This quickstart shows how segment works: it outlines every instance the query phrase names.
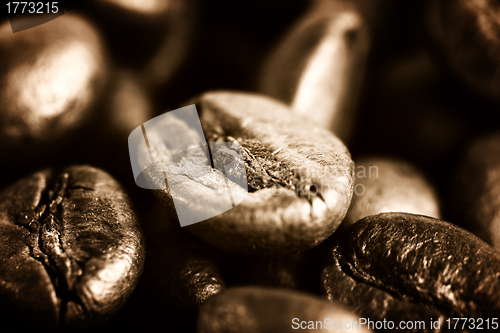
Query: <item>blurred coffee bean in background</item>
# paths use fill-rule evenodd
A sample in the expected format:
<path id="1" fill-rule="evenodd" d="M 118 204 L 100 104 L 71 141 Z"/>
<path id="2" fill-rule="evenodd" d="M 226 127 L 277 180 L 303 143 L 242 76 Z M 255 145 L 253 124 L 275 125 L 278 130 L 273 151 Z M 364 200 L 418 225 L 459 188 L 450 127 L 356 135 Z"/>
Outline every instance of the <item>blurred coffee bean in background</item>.
<path id="1" fill-rule="evenodd" d="M 9 24 L 6 20 L 0 28 L 0 104 L 0 152 L 3 157 L 8 157 L 2 168 L 10 170 L 21 167 L 25 168 L 24 164 L 29 162 L 34 164 L 46 162 L 51 154 L 55 154 L 91 122 L 92 108 L 103 92 L 103 88 L 109 74 L 105 47 L 96 28 L 83 18 L 71 14 L 67 14 L 59 18 L 37 27 L 13 34 Z"/>
<path id="2" fill-rule="evenodd" d="M 343 222 L 343 227 L 348 227 L 364 217 L 386 212 L 404 212 L 440 218 L 439 208 L 440 204 L 435 190 L 418 168 L 407 162 L 393 158 L 378 156 L 355 158 L 356 167 L 355 172 L 356 183 L 355 181 L 353 198 L 348 212 Z"/>
<path id="3" fill-rule="evenodd" d="M 351 321 L 354 314 L 340 304 L 331 304 L 320 298 L 302 293 L 261 287 L 234 287 L 226 290 L 209 300 L 202 306 L 198 320 L 198 332 L 206 333 L 217 332 L 295 332 L 304 320 L 307 324 L 321 322 L 321 327 L 318 323 L 318 329 L 312 329 L 307 331 L 327 332 L 333 328 L 340 328 L 339 332 L 371 332 L 358 325 L 349 329 L 344 327 L 345 323 Z M 343 327 L 333 326 L 333 318 L 337 323 L 342 321 Z M 329 323 L 331 327 L 322 326 Z M 268 311 L 270 307 L 274 311 Z M 324 320 L 330 318 L 330 322 Z M 296 319 L 299 319 L 297 327 Z"/>
<path id="4" fill-rule="evenodd" d="M 306 115 L 313 121 L 337 134 L 344 142 L 349 140 L 354 122 L 361 85 L 363 81 L 370 44 L 369 26 L 361 14 L 355 2 L 335 1 L 325 1 L 319 0 L 314 3 L 278 45 L 266 61 L 260 74 L 259 91 L 278 99 L 288 104 L 296 113 Z"/>
<path id="5" fill-rule="evenodd" d="M 223 88 L 237 90 L 256 91 L 256 83 L 259 78 L 259 71 L 265 58 L 288 29 L 309 5 L 309 1 L 305 0 L 288 1 L 280 0 L 267 1 L 261 0 L 244 0 L 240 1 L 220 0 L 211 1 L 194 1 L 198 6 L 200 14 L 196 30 L 193 37 L 194 46 L 190 53 L 188 63 L 183 69 L 183 74 L 175 78 L 173 86 L 161 96 L 165 101 L 164 108 L 173 109 L 177 107 L 175 100 L 179 103 L 205 91 Z"/>

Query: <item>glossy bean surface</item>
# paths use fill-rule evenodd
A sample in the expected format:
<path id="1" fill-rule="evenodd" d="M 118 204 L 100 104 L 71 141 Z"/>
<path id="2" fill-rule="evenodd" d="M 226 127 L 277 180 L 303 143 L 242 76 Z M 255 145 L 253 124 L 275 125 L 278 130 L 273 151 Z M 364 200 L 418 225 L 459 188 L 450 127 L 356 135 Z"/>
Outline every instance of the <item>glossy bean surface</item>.
<path id="1" fill-rule="evenodd" d="M 9 320 L 17 320 L 25 313 L 33 314 L 24 322 L 47 330 L 92 328 L 109 320 L 119 311 L 132 292 L 142 273 L 145 255 L 145 246 L 142 233 L 129 199 L 119 184 L 106 172 L 87 166 L 72 166 L 59 171 L 47 170 L 40 171 L 18 181 L 0 194 L 0 255 L 1 307 L 8 327 Z"/>

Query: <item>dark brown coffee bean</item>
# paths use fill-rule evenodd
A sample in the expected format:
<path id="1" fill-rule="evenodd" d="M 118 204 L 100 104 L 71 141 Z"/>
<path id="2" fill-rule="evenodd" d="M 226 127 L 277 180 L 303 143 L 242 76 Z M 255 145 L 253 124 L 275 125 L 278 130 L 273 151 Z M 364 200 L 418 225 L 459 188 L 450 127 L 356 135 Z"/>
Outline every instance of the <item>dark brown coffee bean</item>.
<path id="1" fill-rule="evenodd" d="M 427 23 L 429 33 L 435 41 L 437 47 L 453 72 L 474 91 L 479 94 L 498 101 L 500 94 L 500 36 L 500 23 L 498 19 L 500 12 L 500 6 L 497 1 L 487 0 L 482 1 L 468 0 L 451 1 L 447 0 L 433 0 L 428 2 Z"/>
<path id="2" fill-rule="evenodd" d="M 317 0 L 296 24 L 279 44 L 266 62 L 260 76 L 259 91 L 281 100 L 290 106 L 296 113 L 306 115 L 320 126 L 331 130 L 343 140 L 349 140 L 355 119 L 355 114 L 369 48 L 369 34 L 367 24 L 354 2 L 327 0 Z"/>
<path id="3" fill-rule="evenodd" d="M 275 332 L 295 332 L 299 329 L 308 332 L 324 332 L 334 330 L 340 332 L 369 332 L 369 330 L 351 325 L 355 319 L 355 315 L 340 305 L 332 304 L 314 296 L 302 293 L 270 288 L 256 287 L 239 287 L 237 288 L 229 288 L 220 294 L 210 299 L 202 306 L 198 320 L 198 332 L 203 333 L 229 332 L 234 333 L 249 333 L 256 332 L 260 333 Z M 340 322 L 343 326 L 338 326 Z"/>
<path id="4" fill-rule="evenodd" d="M 228 185 L 234 198 L 245 198 L 233 208 L 221 214 L 218 210 L 220 202 L 219 184 L 216 177 L 222 177 L 222 173 L 208 166 L 211 176 L 189 182 L 183 180 L 190 175 L 177 168 L 168 169 L 167 182 L 182 184 L 175 191 L 176 200 L 186 203 L 190 214 L 197 216 L 213 210 L 213 218 L 185 227 L 191 232 L 204 241 L 222 250 L 238 254 L 259 255 L 267 256 L 298 253 L 318 245 L 336 230 L 345 215 L 352 195 L 353 177 L 353 163 L 345 146 L 331 133 L 315 126 L 302 117 L 293 114 L 285 106 L 270 99 L 256 95 L 228 92 L 215 92 L 202 95 L 197 101 L 202 125 L 208 142 L 227 141 L 236 143 L 241 149 L 245 165 L 249 193 L 231 180 Z M 149 149 L 154 160 L 159 161 L 167 156 L 169 147 L 163 141 L 169 135 L 177 140 L 190 140 L 188 128 L 179 121 L 174 124 L 166 124 L 147 131 L 150 148 L 144 145 L 141 154 L 146 157 L 139 163 L 144 163 L 144 169 L 149 167 Z M 172 193 L 168 190 L 155 190 L 155 194 L 168 209 L 173 209 Z M 196 156 L 189 156 L 179 162 L 179 167 L 189 167 L 190 163 L 197 163 Z M 191 199 L 192 192 L 211 202 L 201 205 Z M 162 172 L 151 180 L 161 188 L 165 182 Z"/>
<path id="5" fill-rule="evenodd" d="M 100 92 L 107 73 L 105 56 L 98 32 L 86 21 L 72 14 L 66 14 L 56 19 L 36 27 L 13 34 L 9 22 L 4 22 L 0 29 L 0 57 L 2 61 L 0 65 L 0 150 L 6 154 L 19 154 L 19 150 L 32 154 L 39 153 L 64 143 L 76 129 L 81 127 L 89 117 L 90 108 Z"/>
<path id="6" fill-rule="evenodd" d="M 105 322 L 115 315 L 130 295 L 142 272 L 145 254 L 143 236 L 127 196 L 116 181 L 103 171 L 87 166 L 72 166 L 58 172 L 46 170 L 35 173 L 17 182 L 0 194 L 0 292 L 2 315 L 44 329 L 77 329 L 94 327 Z"/>
<path id="7" fill-rule="evenodd" d="M 500 249 L 500 134 L 496 133 L 476 140 L 468 150 L 462 161 L 457 174 L 456 185 L 453 189 L 453 207 L 457 214 L 457 219 L 462 222 L 464 227 L 472 231 L 485 241 L 489 243 L 498 250 Z"/>
<path id="8" fill-rule="evenodd" d="M 356 168 L 356 180 L 353 198 L 348 212 L 343 222 L 346 228 L 364 217 L 385 212 L 404 212 L 440 218 L 439 203 L 435 190 L 415 166 L 407 162 L 393 158 L 379 157 L 366 157 L 355 160 Z"/>
<path id="9" fill-rule="evenodd" d="M 451 317 L 472 318 L 495 318 L 500 312 L 500 296 L 497 291 L 500 286 L 500 253 L 470 233 L 450 223 L 420 215 L 400 213 L 385 213 L 364 218 L 350 227 L 343 238 L 336 242 L 328 258 L 322 274 L 322 287 L 329 300 L 340 302 L 355 309 L 356 313 L 372 320 L 390 319 L 394 321 L 407 320 L 436 320 L 442 315 Z"/>

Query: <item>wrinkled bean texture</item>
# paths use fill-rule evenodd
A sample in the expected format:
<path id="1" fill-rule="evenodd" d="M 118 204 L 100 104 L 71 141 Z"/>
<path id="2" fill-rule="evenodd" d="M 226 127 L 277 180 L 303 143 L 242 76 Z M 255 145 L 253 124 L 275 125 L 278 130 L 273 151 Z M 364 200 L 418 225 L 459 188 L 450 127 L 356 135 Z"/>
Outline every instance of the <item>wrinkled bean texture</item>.
<path id="1" fill-rule="evenodd" d="M 18 181 L 0 194 L 0 292 L 2 315 L 19 319 L 47 330 L 88 328 L 99 325 L 113 317 L 123 305 L 136 285 L 142 272 L 145 254 L 145 246 L 141 230 L 128 198 L 118 183 L 105 172 L 88 166 L 72 166 L 59 171 L 49 170 L 40 171 Z"/>
<path id="2" fill-rule="evenodd" d="M 439 220 L 419 215 L 400 213 L 386 213 L 367 217 L 357 222 L 348 229 L 346 235 L 334 245 L 328 256 L 322 275 L 322 288 L 329 300 L 340 302 L 353 308 L 358 314 L 372 318 L 393 318 L 393 320 L 414 319 L 427 320 L 441 316 L 476 318 L 493 318 L 500 313 L 500 298 L 498 291 L 500 284 L 500 253 L 472 234 L 452 224 Z"/>
<path id="3" fill-rule="evenodd" d="M 284 105 L 273 100 L 256 95 L 228 92 L 214 92 L 203 95 L 197 99 L 201 122 L 208 142 L 235 140 L 242 148 L 246 165 L 249 193 L 242 202 L 230 210 L 207 220 L 185 227 L 193 234 L 219 249 L 233 253 L 264 256 L 297 253 L 316 246 L 336 230 L 346 213 L 352 196 L 353 186 L 353 162 L 345 146 L 331 133 L 314 125 L 308 126 L 307 120 L 292 114 Z M 161 141 L 162 132 L 148 134 L 152 155 L 161 158 L 167 148 Z M 204 186 L 200 180 L 196 180 L 199 184 L 187 183 L 183 192 L 195 191 L 206 194 L 208 198 L 215 195 L 208 186 Z M 156 190 L 155 194 L 166 207 L 173 210 L 172 192 L 168 190 Z M 214 206 L 199 206 L 195 201 L 188 207 L 194 211 L 214 208 L 218 199 L 214 197 Z M 232 196 L 237 197 L 244 189 L 231 185 Z M 189 197 L 181 194 L 179 200 L 189 202 Z M 253 184 L 256 179 L 263 186 L 256 188 Z M 182 172 L 178 177 L 189 177 Z M 272 183 L 266 183 L 266 179 L 271 179 Z"/>

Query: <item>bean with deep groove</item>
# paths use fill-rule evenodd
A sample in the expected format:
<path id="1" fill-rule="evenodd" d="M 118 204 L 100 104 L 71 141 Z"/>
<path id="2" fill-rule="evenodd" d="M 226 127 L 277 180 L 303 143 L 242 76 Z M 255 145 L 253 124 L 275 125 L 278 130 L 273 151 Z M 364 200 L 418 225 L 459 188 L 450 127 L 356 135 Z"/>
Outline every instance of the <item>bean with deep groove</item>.
<path id="1" fill-rule="evenodd" d="M 273 100 L 257 95 L 229 92 L 212 92 L 203 95 L 197 99 L 201 122 L 208 142 L 231 141 L 239 145 L 244 160 L 249 193 L 241 203 L 221 214 L 217 213 L 219 194 L 212 188 L 219 188 L 216 183 L 211 183 L 220 172 L 214 170 L 202 180 L 194 178 L 194 182 L 186 183 L 174 193 L 168 190 L 155 190 L 155 194 L 168 209 L 174 209 L 172 195 L 176 195 L 178 200 L 187 204 L 192 214 L 198 211 L 214 211 L 213 218 L 187 226 L 188 230 L 206 242 L 222 250 L 238 254 L 259 255 L 267 256 L 297 253 L 311 248 L 319 244 L 336 230 L 345 215 L 352 196 L 353 186 L 353 163 L 345 146 L 330 132 L 316 126 L 300 116 L 292 114 L 286 106 Z M 148 138 L 153 159 L 163 159 L 168 148 L 162 138 L 167 134 L 167 127 L 158 126 L 158 131 L 148 131 Z M 189 199 L 192 192 L 214 201 L 213 204 L 198 205 Z M 173 170 L 166 183 L 179 182 L 190 175 Z M 244 188 L 230 182 L 233 197 L 245 197 Z M 184 167 L 197 163 L 194 157 L 185 157 L 179 163 L 188 163 Z M 187 139 L 188 132 L 183 130 L 173 137 Z M 144 158 L 144 168 L 148 167 L 149 158 Z M 142 154 L 148 156 L 145 145 Z"/>
<path id="2" fill-rule="evenodd" d="M 469 232 L 450 223 L 424 216 L 404 213 L 385 213 L 367 217 L 355 223 L 347 230 L 346 235 L 335 243 L 327 259 L 322 275 L 322 288 L 329 300 L 342 303 L 353 308 L 357 314 L 373 320 L 385 319 L 394 321 L 409 320 L 427 320 L 447 317 L 476 318 L 492 318 L 500 314 L 500 296 L 497 291 L 500 287 L 500 253 Z"/>
<path id="3" fill-rule="evenodd" d="M 77 329 L 93 327 L 103 323 L 117 313 L 132 292 L 142 272 L 145 254 L 144 240 L 137 220 L 126 195 L 119 184 L 105 172 L 88 166 L 72 166 L 59 171 L 43 170 L 18 181 L 0 194 L 0 293 L 2 314 L 6 323 L 13 318 L 23 317 L 22 323 L 28 323 L 41 329 Z"/>

